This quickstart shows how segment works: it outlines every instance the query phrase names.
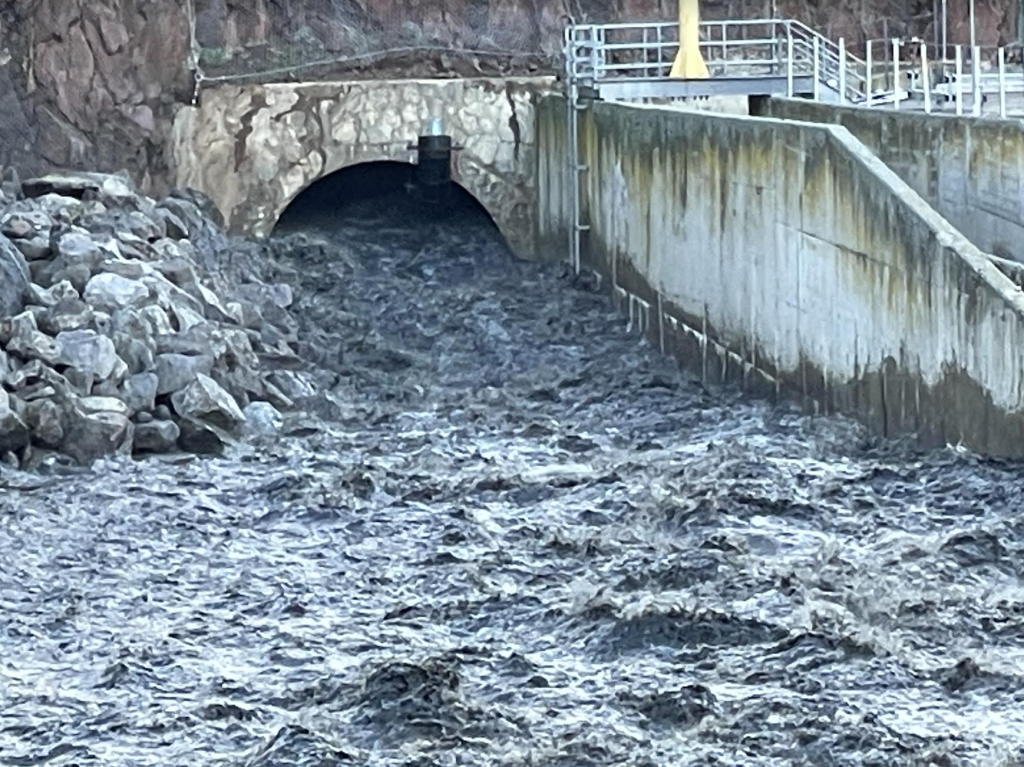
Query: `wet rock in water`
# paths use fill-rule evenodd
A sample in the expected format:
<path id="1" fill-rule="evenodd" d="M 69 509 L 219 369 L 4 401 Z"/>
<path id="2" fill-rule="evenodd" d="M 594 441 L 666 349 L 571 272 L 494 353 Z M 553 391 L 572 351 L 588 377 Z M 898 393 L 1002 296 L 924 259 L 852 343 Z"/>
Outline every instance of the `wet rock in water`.
<path id="1" fill-rule="evenodd" d="M 31 283 L 30 273 L 25 258 L 21 253 L 6 236 L 0 235 L 0 317 L 7 316 L 19 313 L 25 305 L 25 301 L 29 294 Z"/>
<path id="2" fill-rule="evenodd" d="M 184 389 L 171 396 L 175 412 L 181 417 L 214 425 L 221 429 L 229 430 L 245 422 L 246 418 L 233 397 L 211 378 L 199 372 L 195 380 Z"/>
<path id="3" fill-rule="evenodd" d="M 140 305 L 149 298 L 149 290 L 143 282 L 112 273 L 101 273 L 91 278 L 85 287 L 84 296 L 85 301 L 93 307 L 112 311 Z"/>
<path id="4" fill-rule="evenodd" d="M 162 453 L 174 450 L 181 434 L 180 428 L 173 421 L 165 420 L 153 420 L 148 422 L 137 424 L 135 428 L 134 443 L 135 451 L 141 453 Z"/>

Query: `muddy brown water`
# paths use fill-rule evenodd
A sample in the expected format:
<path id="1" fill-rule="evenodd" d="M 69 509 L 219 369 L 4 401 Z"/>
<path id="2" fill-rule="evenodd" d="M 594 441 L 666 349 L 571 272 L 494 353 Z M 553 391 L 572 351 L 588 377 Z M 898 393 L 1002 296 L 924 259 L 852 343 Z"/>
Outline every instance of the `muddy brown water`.
<path id="1" fill-rule="evenodd" d="M 0 474 L 0 765 L 229 765 L 299 767 L 342 765 L 602 766 L 723 765 L 1024 765 L 1022 467 L 951 449 L 922 454 L 902 445 L 877 443 L 843 418 L 813 419 L 723 390 L 707 391 L 632 333 L 601 294 L 559 268 L 514 263 L 486 222 L 472 215 L 424 221 L 396 199 L 297 223 L 321 243 L 289 246 L 307 354 L 325 369 L 318 425 L 208 461 L 179 456 L 48 475 Z"/>

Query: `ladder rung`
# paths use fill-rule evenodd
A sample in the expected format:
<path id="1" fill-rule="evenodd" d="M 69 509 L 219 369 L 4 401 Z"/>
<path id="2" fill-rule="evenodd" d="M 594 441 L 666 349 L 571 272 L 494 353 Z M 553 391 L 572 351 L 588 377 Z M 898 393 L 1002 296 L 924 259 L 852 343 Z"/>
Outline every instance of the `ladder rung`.
<path id="1" fill-rule="evenodd" d="M 589 231 L 591 227 L 586 224 L 576 224 L 575 228 L 577 232 Z"/>

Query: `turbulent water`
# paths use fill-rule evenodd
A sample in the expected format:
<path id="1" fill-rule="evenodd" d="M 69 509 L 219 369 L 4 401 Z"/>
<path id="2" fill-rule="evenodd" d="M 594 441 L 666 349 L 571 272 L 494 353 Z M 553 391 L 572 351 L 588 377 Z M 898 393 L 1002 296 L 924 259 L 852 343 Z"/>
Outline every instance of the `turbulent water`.
<path id="1" fill-rule="evenodd" d="M 589 285 L 562 271 L 515 263 L 484 223 L 471 215 L 426 225 L 392 199 L 357 208 L 329 222 L 331 244 L 291 250 L 308 356 L 330 372 L 315 422 L 295 425 L 279 440 L 246 446 L 221 459 L 177 458 L 107 464 L 60 476 L 0 474 L 0 763 L 7 765 L 226 765 L 309 767 L 340 765 L 604 766 L 721 765 L 1024 765 L 1024 606 L 1020 467 L 950 450 L 920 456 L 898 445 L 876 445 L 847 421 L 809 418 L 700 386 L 652 351 Z"/>

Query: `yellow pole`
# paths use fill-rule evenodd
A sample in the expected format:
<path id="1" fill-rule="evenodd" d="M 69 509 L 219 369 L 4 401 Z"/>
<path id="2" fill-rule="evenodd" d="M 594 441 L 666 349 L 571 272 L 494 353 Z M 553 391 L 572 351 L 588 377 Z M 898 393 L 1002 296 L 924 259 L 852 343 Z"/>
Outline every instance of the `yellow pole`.
<path id="1" fill-rule="evenodd" d="M 699 41 L 699 0 L 679 0 L 679 31 L 680 45 L 678 53 L 670 74 L 672 78 L 692 79 L 709 77 L 709 72 L 700 50 Z"/>

